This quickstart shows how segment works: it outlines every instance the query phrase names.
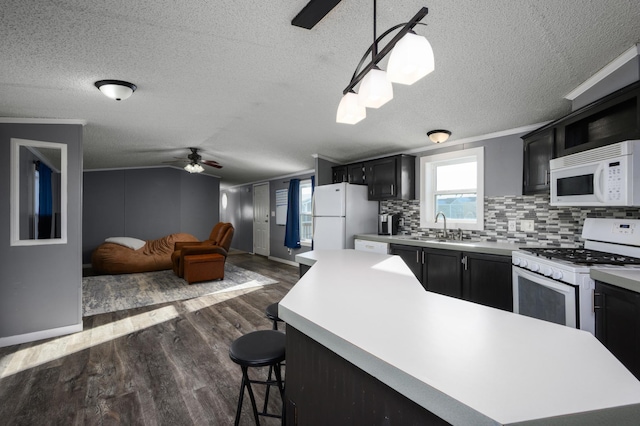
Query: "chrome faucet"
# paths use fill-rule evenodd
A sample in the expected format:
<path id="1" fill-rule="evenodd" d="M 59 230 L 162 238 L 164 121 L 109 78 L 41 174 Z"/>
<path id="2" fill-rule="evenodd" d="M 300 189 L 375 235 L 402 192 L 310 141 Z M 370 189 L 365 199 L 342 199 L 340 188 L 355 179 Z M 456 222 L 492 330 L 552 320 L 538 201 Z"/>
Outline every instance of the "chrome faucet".
<path id="1" fill-rule="evenodd" d="M 441 211 L 436 214 L 434 223 L 438 223 L 438 217 L 441 215 L 443 219 L 444 223 L 443 230 L 443 238 L 448 238 L 448 234 L 446 224 L 446 217 L 443 212 L 442 213 Z"/>

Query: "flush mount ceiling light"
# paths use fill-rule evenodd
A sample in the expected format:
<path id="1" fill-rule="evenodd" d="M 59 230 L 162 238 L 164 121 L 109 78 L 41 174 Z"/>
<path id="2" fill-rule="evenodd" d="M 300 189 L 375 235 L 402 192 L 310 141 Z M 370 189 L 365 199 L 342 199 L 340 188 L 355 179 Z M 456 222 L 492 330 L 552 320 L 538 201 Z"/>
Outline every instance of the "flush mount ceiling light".
<path id="1" fill-rule="evenodd" d="M 106 96 L 117 101 L 123 100 L 129 98 L 137 88 L 136 85 L 125 81 L 115 80 L 102 80 L 94 83 L 97 88 Z"/>
<path id="2" fill-rule="evenodd" d="M 430 140 L 435 143 L 442 143 L 446 141 L 450 136 L 451 132 L 447 130 L 434 130 L 427 132 L 427 134 Z"/>
<path id="3" fill-rule="evenodd" d="M 408 22 L 393 26 L 378 37 L 376 33 L 377 1 L 373 2 L 373 43 L 365 53 L 359 63 L 348 86 L 343 91 L 343 97 L 339 105 L 336 119 L 337 123 L 354 124 L 366 117 L 366 111 L 355 110 L 355 103 L 361 107 L 378 108 L 393 98 L 392 82 L 410 85 L 434 70 L 434 57 L 432 48 L 428 41 L 422 36 L 417 35 L 412 29 L 417 25 L 427 25 L 420 22 L 428 13 L 428 9 L 424 7 Z M 401 28 L 390 41 L 378 52 L 378 44 L 384 37 Z M 391 52 L 386 72 L 380 69 L 377 65 Z M 363 68 L 363 64 L 371 53 L 371 61 Z M 359 94 L 354 89 L 360 82 Z"/>

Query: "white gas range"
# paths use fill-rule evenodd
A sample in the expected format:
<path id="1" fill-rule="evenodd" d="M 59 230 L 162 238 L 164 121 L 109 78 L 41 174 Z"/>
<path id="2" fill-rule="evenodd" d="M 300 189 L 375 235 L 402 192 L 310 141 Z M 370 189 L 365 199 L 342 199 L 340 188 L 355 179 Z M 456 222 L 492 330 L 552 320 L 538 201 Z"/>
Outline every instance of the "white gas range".
<path id="1" fill-rule="evenodd" d="M 640 219 L 609 219 L 587 218 L 584 223 L 582 234 L 585 248 L 523 248 L 512 253 L 514 312 L 525 315 L 585 330 L 595 334 L 595 315 L 593 307 L 593 292 L 595 285 L 589 274 L 591 267 L 598 266 L 629 268 L 640 268 Z"/>

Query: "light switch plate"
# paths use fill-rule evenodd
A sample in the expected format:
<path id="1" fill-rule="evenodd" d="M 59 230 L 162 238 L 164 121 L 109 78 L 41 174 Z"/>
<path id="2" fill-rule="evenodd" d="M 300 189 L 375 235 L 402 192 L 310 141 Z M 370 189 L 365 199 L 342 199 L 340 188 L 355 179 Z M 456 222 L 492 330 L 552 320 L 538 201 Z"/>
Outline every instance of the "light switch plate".
<path id="1" fill-rule="evenodd" d="M 509 220 L 508 223 L 508 231 L 511 232 L 516 232 L 516 220 Z"/>
<path id="2" fill-rule="evenodd" d="M 520 223 L 520 227 L 522 232 L 533 232 L 534 230 L 534 221 L 532 220 L 522 220 Z"/>

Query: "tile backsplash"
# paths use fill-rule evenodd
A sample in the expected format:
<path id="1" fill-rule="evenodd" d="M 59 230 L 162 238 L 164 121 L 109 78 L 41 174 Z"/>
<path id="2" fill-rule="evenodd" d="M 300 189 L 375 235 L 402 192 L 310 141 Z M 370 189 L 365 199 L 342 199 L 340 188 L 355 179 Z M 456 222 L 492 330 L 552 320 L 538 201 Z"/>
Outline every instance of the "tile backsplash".
<path id="1" fill-rule="evenodd" d="M 520 244 L 572 247 L 583 243 L 581 236 L 583 220 L 588 217 L 611 218 L 629 218 L 640 219 L 640 209 L 634 208 L 588 207 L 584 208 L 572 207 L 559 207 L 549 206 L 549 195 L 537 195 L 533 196 L 511 196 L 485 197 L 485 208 L 484 213 L 485 227 L 484 231 L 464 231 L 464 238 L 487 241 L 508 242 Z M 385 213 L 400 213 L 403 220 L 398 233 L 425 236 L 434 234 L 435 229 L 428 229 L 420 228 L 420 205 L 419 200 L 400 201 L 396 200 L 380 201 L 380 212 Z M 534 232 L 520 232 L 520 220 L 534 220 Z M 514 232 L 508 232 L 508 220 L 516 220 L 518 230 Z"/>

